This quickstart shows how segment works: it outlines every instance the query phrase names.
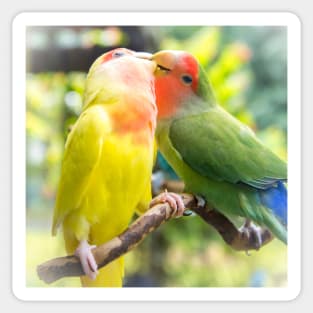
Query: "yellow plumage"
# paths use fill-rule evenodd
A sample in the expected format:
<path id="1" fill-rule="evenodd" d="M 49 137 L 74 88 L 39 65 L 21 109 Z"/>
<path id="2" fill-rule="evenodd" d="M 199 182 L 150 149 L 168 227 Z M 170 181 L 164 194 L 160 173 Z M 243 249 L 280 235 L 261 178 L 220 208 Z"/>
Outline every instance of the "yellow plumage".
<path id="1" fill-rule="evenodd" d="M 54 235 L 58 226 L 62 224 L 67 253 L 72 254 L 81 240 L 87 240 L 90 244 L 97 245 L 104 243 L 122 232 L 128 225 L 135 211 L 141 211 L 148 206 L 151 199 L 151 190 L 150 181 L 153 163 L 154 147 L 154 133 L 156 114 L 153 92 L 146 92 L 151 89 L 153 68 L 148 62 L 131 56 L 125 56 L 104 62 L 100 62 L 104 57 L 108 58 L 107 54 L 98 59 L 90 70 L 87 80 L 84 109 L 70 133 L 66 143 L 59 186 L 56 201 L 52 230 Z M 84 286 L 122 286 L 124 262 L 122 257 L 102 268 L 96 279 L 92 280 L 85 276 L 81 279 Z M 127 49 L 119 49 L 129 53 Z M 127 74 L 127 80 L 123 79 Z"/>

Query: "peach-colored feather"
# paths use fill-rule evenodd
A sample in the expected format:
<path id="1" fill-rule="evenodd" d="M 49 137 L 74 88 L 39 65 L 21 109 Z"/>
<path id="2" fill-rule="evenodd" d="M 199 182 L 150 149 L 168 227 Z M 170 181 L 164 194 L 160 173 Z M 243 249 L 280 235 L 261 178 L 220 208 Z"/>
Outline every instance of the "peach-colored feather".
<path id="1" fill-rule="evenodd" d="M 92 66 L 87 77 L 85 96 L 83 111 L 70 133 L 66 143 L 60 181 L 56 201 L 53 224 L 54 235 L 58 226 L 62 225 L 67 252 L 73 254 L 80 240 L 87 240 L 91 244 L 98 245 L 111 239 L 126 229 L 135 211 L 148 206 L 151 199 L 150 180 L 152 171 L 154 154 L 154 134 L 157 113 L 153 88 L 153 65 L 150 61 L 135 58 L 129 50 L 119 48 L 125 55 L 115 59 L 113 54 L 115 50 L 97 59 Z M 81 279 L 84 286 L 122 286 L 124 261 L 121 257 L 102 269 L 96 279 L 93 281 L 85 277 Z"/>

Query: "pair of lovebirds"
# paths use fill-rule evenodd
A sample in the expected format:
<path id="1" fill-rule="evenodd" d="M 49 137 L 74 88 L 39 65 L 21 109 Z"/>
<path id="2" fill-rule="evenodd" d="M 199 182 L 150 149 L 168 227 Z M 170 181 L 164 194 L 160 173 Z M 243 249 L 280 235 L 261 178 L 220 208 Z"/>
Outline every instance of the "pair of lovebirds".
<path id="1" fill-rule="evenodd" d="M 83 286 L 121 286 L 124 272 L 123 256 L 99 270 L 91 252 L 92 248 L 113 238 L 126 229 L 134 213 L 146 211 L 151 201 L 151 176 L 157 147 L 185 184 L 186 191 L 202 196 L 208 204 L 227 216 L 241 216 L 265 226 L 283 242 L 287 242 L 287 191 L 284 183 L 287 178 L 287 164 L 276 156 L 258 140 L 250 129 L 228 113 L 217 104 L 211 87 L 202 68 L 194 57 L 188 53 L 180 51 L 161 51 L 153 55 L 120 48 L 106 53 L 98 58 L 91 67 L 87 77 L 82 112 L 72 129 L 66 142 L 53 219 L 53 235 L 61 224 L 68 254 L 76 253 L 86 274 L 81 279 Z M 180 196 L 172 193 L 162 193 L 152 203 L 166 201 L 175 208 L 178 216 L 183 214 L 184 206 Z"/>

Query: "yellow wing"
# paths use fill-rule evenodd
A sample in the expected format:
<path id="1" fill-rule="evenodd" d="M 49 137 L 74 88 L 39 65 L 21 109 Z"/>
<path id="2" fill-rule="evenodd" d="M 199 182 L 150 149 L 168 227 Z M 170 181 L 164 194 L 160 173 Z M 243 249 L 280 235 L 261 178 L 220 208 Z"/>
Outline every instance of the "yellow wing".
<path id="1" fill-rule="evenodd" d="M 62 222 L 65 216 L 70 212 L 78 207 L 83 197 L 94 171 L 93 171 L 99 161 L 101 154 L 103 140 L 111 130 L 109 117 L 104 109 L 101 105 L 95 105 L 85 110 L 81 115 L 75 124 L 69 135 L 65 146 L 65 150 L 62 165 L 61 175 L 59 184 L 54 212 L 52 234 L 55 235 L 58 227 Z"/>
<path id="2" fill-rule="evenodd" d="M 141 199 L 136 208 L 136 212 L 139 216 L 140 215 L 144 213 L 149 209 L 149 205 L 152 199 L 152 192 L 151 177 L 149 181 L 149 182 L 146 186 L 145 190 L 141 198 Z M 153 164 L 155 164 L 157 157 L 158 148 L 157 143 L 155 138 L 154 137 L 153 148 Z"/>

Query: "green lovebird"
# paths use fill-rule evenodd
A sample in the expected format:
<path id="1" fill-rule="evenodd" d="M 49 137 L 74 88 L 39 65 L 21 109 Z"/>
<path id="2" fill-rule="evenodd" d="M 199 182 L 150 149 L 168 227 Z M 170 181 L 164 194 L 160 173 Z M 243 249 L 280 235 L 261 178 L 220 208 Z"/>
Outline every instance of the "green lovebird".
<path id="1" fill-rule="evenodd" d="M 203 197 L 209 205 L 228 217 L 239 216 L 247 219 L 245 226 L 256 231 L 261 229 L 253 225 L 252 221 L 260 226 L 264 226 L 283 242 L 287 244 L 287 191 L 285 183 L 287 179 L 287 164 L 271 151 L 258 139 L 250 128 L 242 123 L 218 105 L 211 86 L 204 71 L 194 57 L 187 52 L 166 50 L 156 53 L 150 58 L 158 64 L 155 74 L 155 88 L 158 111 L 158 121 L 156 136 L 160 151 L 178 175 L 185 183 L 185 190 Z M 261 241 L 259 232 L 256 237 L 256 241 Z"/>

